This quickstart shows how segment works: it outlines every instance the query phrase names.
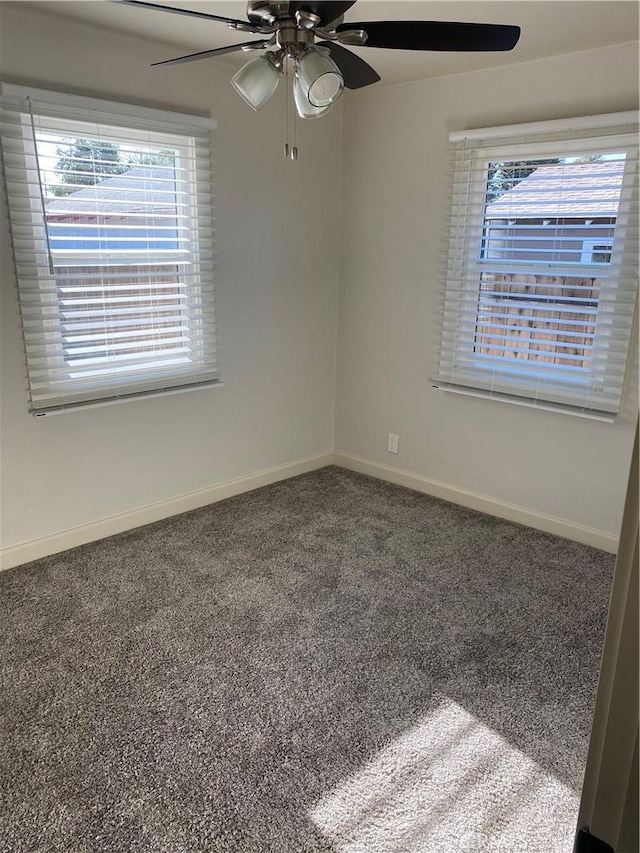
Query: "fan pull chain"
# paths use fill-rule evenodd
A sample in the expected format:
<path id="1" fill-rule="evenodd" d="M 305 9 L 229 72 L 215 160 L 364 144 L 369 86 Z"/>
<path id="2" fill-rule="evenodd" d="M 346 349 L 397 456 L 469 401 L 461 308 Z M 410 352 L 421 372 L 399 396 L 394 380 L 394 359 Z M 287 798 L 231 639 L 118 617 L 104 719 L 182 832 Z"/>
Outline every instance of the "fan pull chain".
<path id="1" fill-rule="evenodd" d="M 292 160 L 297 160 L 298 156 L 297 139 L 297 112 L 294 102 L 292 111 L 293 119 L 292 123 L 293 125 L 292 138 L 293 136 L 293 144 L 291 149 L 290 156 Z M 293 100 L 293 89 L 291 89 L 291 97 Z"/>
<path id="2" fill-rule="evenodd" d="M 289 58 L 286 56 L 284 61 L 285 67 L 285 96 L 284 100 L 285 106 L 285 128 L 284 151 L 284 157 L 288 159 L 290 154 L 289 137 L 289 100 L 290 96 L 289 89 Z"/>
<path id="3" fill-rule="evenodd" d="M 285 159 L 297 160 L 298 156 L 298 151 L 296 143 L 296 109 L 293 100 L 293 90 L 290 78 L 290 65 L 291 59 L 286 56 L 284 73 L 285 79 L 285 139 L 283 149 Z M 290 110 L 292 114 L 292 118 L 290 122 Z M 290 124 L 292 129 L 290 136 Z"/>

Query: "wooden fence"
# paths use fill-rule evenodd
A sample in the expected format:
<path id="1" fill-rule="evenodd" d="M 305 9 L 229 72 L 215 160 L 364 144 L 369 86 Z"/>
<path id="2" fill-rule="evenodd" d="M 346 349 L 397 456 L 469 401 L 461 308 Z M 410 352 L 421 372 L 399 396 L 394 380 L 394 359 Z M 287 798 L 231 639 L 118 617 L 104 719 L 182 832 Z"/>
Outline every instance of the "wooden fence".
<path id="1" fill-rule="evenodd" d="M 497 273 L 482 273 L 476 328 L 475 349 L 476 353 L 583 368 L 588 367 L 592 351 L 600 287 L 599 279 L 563 276 L 552 276 Z"/>

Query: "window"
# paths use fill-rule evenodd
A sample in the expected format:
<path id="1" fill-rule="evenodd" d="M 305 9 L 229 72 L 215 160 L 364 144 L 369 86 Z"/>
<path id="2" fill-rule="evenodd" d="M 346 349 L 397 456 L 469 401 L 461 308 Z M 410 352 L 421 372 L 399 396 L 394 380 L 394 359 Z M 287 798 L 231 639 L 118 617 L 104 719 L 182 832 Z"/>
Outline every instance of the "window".
<path id="1" fill-rule="evenodd" d="M 31 411 L 38 416 L 78 406 L 214 384 L 218 381 L 214 328 L 210 143 L 213 124 L 210 120 L 3 85 L 3 155 L 26 354 Z"/>
<path id="2" fill-rule="evenodd" d="M 433 385 L 443 388 L 611 419 L 619 409 L 637 289 L 637 113 L 453 133 L 453 192 L 438 372 Z"/>
<path id="3" fill-rule="evenodd" d="M 613 243 L 610 241 L 604 242 L 599 239 L 590 238 L 583 241 L 581 256 L 581 262 L 586 264 L 601 263 L 611 263 Z"/>

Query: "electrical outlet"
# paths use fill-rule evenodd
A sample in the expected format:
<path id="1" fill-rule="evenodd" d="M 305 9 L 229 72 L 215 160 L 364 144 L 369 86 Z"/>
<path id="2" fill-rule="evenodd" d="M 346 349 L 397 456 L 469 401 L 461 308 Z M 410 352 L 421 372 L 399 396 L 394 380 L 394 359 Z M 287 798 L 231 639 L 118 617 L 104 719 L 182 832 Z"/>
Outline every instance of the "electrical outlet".
<path id="1" fill-rule="evenodd" d="M 399 437 L 397 434 L 389 433 L 388 436 L 387 450 L 391 453 L 397 454 L 398 452 Z"/>

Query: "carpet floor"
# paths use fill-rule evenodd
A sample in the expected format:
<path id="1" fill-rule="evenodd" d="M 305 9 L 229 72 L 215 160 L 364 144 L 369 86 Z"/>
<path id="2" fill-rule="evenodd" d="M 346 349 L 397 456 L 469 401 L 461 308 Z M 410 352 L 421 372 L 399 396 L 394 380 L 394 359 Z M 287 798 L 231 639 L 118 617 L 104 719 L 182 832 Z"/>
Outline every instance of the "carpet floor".
<path id="1" fill-rule="evenodd" d="M 332 466 L 0 574 L 0 850 L 5 853 L 431 853 L 571 853 L 614 563 L 611 555 Z"/>

